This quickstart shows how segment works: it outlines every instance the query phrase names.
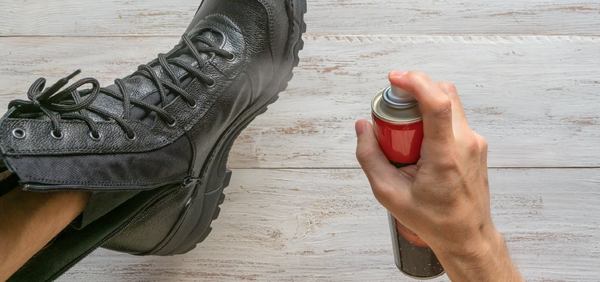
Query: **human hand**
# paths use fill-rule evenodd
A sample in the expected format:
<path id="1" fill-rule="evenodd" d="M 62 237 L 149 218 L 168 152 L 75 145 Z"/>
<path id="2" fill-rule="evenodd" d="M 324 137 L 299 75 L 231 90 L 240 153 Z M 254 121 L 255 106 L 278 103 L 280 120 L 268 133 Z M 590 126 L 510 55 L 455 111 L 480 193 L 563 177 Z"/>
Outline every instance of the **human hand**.
<path id="1" fill-rule="evenodd" d="M 419 105 L 423 117 L 424 135 L 420 159 L 417 164 L 398 169 L 390 163 L 380 149 L 370 123 L 364 120 L 357 121 L 356 128 L 358 142 L 356 154 L 361 166 L 368 178 L 375 196 L 380 203 L 391 212 L 400 223 L 415 233 L 433 249 L 451 279 L 457 281 L 513 281 L 521 279 L 519 273 L 511 262 L 502 237 L 493 224 L 490 212 L 490 201 L 487 172 L 487 141 L 469 127 L 463 108 L 454 85 L 446 82 L 433 82 L 427 75 L 417 72 L 391 72 L 389 78 L 391 83 L 413 94 Z"/>

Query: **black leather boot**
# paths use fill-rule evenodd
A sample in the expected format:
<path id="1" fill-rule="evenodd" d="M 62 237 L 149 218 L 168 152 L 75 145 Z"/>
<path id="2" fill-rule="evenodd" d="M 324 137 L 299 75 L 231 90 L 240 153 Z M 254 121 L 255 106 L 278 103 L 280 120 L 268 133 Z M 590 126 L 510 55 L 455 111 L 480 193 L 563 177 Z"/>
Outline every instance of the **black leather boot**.
<path id="1" fill-rule="evenodd" d="M 37 80 L 28 91 L 28 100 L 13 100 L 0 123 L 0 145 L 4 164 L 18 179 L 23 188 L 30 191 L 84 190 L 93 192 L 88 206 L 74 226 L 66 230 L 16 274 L 11 280 L 48 280 L 56 277 L 97 247 L 101 246 L 138 255 L 169 255 L 187 252 L 208 235 L 211 221 L 218 216 L 223 188 L 228 185 L 231 174 L 226 168 L 227 156 L 236 137 L 258 115 L 266 111 L 267 105 L 274 102 L 292 76 L 292 70 L 298 63 L 298 53 L 303 47 L 301 36 L 305 29 L 303 15 L 306 11 L 306 0 L 204 0 L 179 43 L 170 51 L 138 69 L 135 73 L 103 89 L 94 78 L 85 78 L 65 87 L 77 72 L 46 88 L 44 79 Z M 15 185 L 4 182 L 2 186 Z"/>
<path id="2" fill-rule="evenodd" d="M 8 171 L 8 170 L 2 161 L 0 159 L 0 197 L 1 197 L 9 192 L 13 189 L 18 185 L 18 180 L 16 176 Z"/>

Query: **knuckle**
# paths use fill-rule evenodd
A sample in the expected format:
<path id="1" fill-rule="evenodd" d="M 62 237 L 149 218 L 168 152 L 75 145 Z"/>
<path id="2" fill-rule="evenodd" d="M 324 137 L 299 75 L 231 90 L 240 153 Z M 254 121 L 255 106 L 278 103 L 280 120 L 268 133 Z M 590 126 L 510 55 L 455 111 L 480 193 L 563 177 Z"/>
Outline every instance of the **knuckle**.
<path id="1" fill-rule="evenodd" d="M 487 152 L 488 150 L 488 145 L 489 147 L 488 141 L 484 138 L 482 137 L 479 141 L 480 147 L 482 151 Z"/>
<path id="2" fill-rule="evenodd" d="M 436 161 L 436 165 L 437 169 L 444 172 L 456 170 L 458 167 L 458 162 L 454 156 L 449 154 L 448 153 L 448 157 L 441 158 Z"/>
<path id="3" fill-rule="evenodd" d="M 388 208 L 393 207 L 396 209 L 402 206 L 402 201 L 399 199 L 395 186 L 384 183 L 373 183 L 372 186 L 373 193 L 378 202 L 380 202 L 384 207 Z"/>
<path id="4" fill-rule="evenodd" d="M 457 91 L 457 89 L 454 83 L 450 82 L 440 82 L 439 84 L 441 89 L 445 91 L 446 93 L 456 95 Z"/>
<path id="5" fill-rule="evenodd" d="M 375 151 L 374 149 L 370 147 L 362 146 L 363 147 L 358 147 L 356 151 L 356 157 L 358 160 L 360 162 L 364 164 L 366 162 L 370 159 L 370 157 L 374 155 Z"/>
<path id="6" fill-rule="evenodd" d="M 414 81 L 423 82 L 428 80 L 428 76 L 423 72 L 419 71 L 411 71 L 406 74 L 408 79 Z"/>
<path id="7" fill-rule="evenodd" d="M 433 113 L 438 117 L 446 117 L 450 115 L 452 106 L 451 101 L 447 95 L 443 95 L 437 100 L 433 106 Z"/>
<path id="8" fill-rule="evenodd" d="M 477 138 L 469 138 L 468 140 L 467 138 L 466 145 L 467 151 L 472 154 L 474 154 L 480 152 L 480 144 Z"/>
<path id="9" fill-rule="evenodd" d="M 480 145 L 479 140 L 477 134 L 471 131 L 470 132 L 466 132 L 460 139 L 461 146 L 471 153 L 478 152 L 480 148 L 479 145 Z"/>
<path id="10" fill-rule="evenodd" d="M 372 186 L 375 197 L 381 202 L 385 202 L 389 201 L 389 200 L 393 194 L 393 187 L 387 184 L 375 182 Z"/>
<path id="11" fill-rule="evenodd" d="M 480 151 L 487 151 L 488 149 L 488 142 L 486 138 L 476 133 L 475 134 L 475 138 L 478 145 L 478 147 Z"/>

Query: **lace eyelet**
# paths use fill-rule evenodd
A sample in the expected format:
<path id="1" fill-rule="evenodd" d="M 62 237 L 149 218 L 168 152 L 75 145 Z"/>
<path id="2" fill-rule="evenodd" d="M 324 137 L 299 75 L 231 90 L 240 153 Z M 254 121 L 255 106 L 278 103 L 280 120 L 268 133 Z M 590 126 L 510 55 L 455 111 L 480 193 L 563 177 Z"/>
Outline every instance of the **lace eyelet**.
<path id="1" fill-rule="evenodd" d="M 95 133 L 98 135 L 94 135 L 94 132 L 90 131 L 88 134 L 91 139 L 95 141 L 97 141 L 101 139 L 101 134 L 97 132 Z"/>
<path id="2" fill-rule="evenodd" d="M 131 141 L 133 141 L 137 139 L 137 135 L 134 133 L 133 132 L 133 136 L 130 137 L 130 136 L 126 134 L 126 138 Z"/>
<path id="3" fill-rule="evenodd" d="M 198 103 L 194 101 L 193 103 L 188 103 L 188 106 L 192 109 L 194 109 L 198 107 Z"/>
<path id="4" fill-rule="evenodd" d="M 170 123 L 167 123 L 167 126 L 171 127 L 175 127 L 177 125 L 177 121 L 176 119 L 172 119 L 174 120 Z"/>
<path id="5" fill-rule="evenodd" d="M 58 133 L 56 130 L 52 130 L 50 133 L 50 134 L 53 138 L 58 140 L 63 139 L 64 135 L 63 136 L 62 132 L 58 131 Z"/>
<path id="6" fill-rule="evenodd" d="M 231 62 L 233 62 L 236 58 L 237 57 L 233 54 L 232 53 L 230 58 L 226 58 L 226 61 Z"/>
<path id="7" fill-rule="evenodd" d="M 206 83 L 206 86 L 209 88 L 213 88 L 216 84 L 217 83 L 213 80 L 212 79 L 211 83 Z"/>
<path id="8" fill-rule="evenodd" d="M 24 129 L 20 128 L 14 128 L 12 132 L 13 137 L 19 139 L 24 139 L 26 137 L 26 133 Z"/>

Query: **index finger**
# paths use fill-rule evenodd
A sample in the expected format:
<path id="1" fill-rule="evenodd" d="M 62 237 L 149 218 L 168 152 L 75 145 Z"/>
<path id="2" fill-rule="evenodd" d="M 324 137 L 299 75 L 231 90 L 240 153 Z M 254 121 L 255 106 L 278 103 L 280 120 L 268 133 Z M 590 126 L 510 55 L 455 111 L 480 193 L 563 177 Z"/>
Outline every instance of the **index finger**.
<path id="1" fill-rule="evenodd" d="M 452 105 L 449 96 L 435 83 L 426 75 L 420 72 L 408 72 L 404 73 L 394 72 L 389 73 L 389 79 L 392 84 L 413 94 L 418 103 L 423 117 L 424 129 L 424 135 L 425 141 L 429 141 L 436 145 L 443 145 L 453 141 L 452 116 Z"/>

